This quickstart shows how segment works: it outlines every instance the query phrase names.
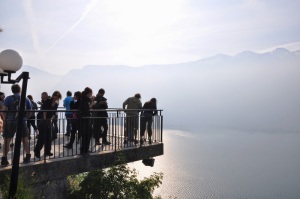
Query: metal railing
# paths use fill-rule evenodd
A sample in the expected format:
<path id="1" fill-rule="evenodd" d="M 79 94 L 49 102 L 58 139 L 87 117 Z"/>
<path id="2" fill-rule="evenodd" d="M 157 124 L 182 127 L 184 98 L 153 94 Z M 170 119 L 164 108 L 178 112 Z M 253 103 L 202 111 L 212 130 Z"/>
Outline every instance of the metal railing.
<path id="1" fill-rule="evenodd" d="M 145 111 L 145 109 L 128 110 L 120 109 L 91 110 L 91 116 L 78 119 L 72 117 L 68 119 L 73 128 L 73 131 L 69 136 L 66 136 L 67 132 L 67 123 L 66 112 L 71 114 L 75 113 L 80 114 L 78 110 L 67 111 L 60 108 L 55 112 L 56 117 L 45 121 L 39 118 L 31 119 L 27 119 L 27 121 L 34 121 L 38 129 L 37 132 L 30 124 L 29 131 L 29 142 L 31 158 L 31 162 L 35 162 L 44 160 L 45 164 L 47 159 L 55 159 L 80 155 L 86 155 L 87 152 L 82 152 L 85 143 L 88 143 L 88 149 L 88 153 L 99 153 L 105 151 L 117 151 L 132 147 L 142 147 L 153 144 L 163 142 L 163 119 L 162 110 L 157 110 L 157 115 L 152 116 L 152 122 L 151 126 L 152 132 L 151 138 L 146 127 L 142 143 L 141 126 L 144 121 L 144 116 L 130 114 L 131 111 Z M 35 148 L 39 139 L 43 139 L 46 144 L 47 139 L 51 139 L 51 148 L 51 156 L 45 155 L 50 152 L 47 151 L 44 143 L 40 152 L 40 158 L 37 158 L 35 152 Z M 107 123 L 107 140 L 109 143 L 103 138 L 99 140 L 101 145 L 98 145 L 97 140 L 95 137 L 103 135 L 105 120 Z M 13 158 L 13 149 L 14 139 L 11 140 L 10 146 L 10 150 L 7 156 L 9 160 Z M 107 111 L 109 117 L 96 117 L 95 114 L 102 111 Z M 29 111 L 29 110 L 25 112 L 36 115 L 40 112 L 45 112 L 45 110 Z M 72 133 L 73 133 L 74 143 L 71 144 L 71 147 L 66 147 L 70 141 Z M 26 153 L 22 146 L 21 156 L 25 157 Z M 79 124 L 78 130 L 74 131 L 74 124 Z M 2 143 L 5 141 L 3 137 L 1 141 Z M 47 129 L 42 127 L 47 125 Z M 54 112 L 50 110 L 46 112 Z"/>

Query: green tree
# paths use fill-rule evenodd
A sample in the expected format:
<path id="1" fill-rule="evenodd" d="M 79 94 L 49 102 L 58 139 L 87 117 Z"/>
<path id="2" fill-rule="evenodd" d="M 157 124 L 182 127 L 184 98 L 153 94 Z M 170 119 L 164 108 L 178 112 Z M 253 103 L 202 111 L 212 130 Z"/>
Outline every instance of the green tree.
<path id="1" fill-rule="evenodd" d="M 14 198 L 19 199 L 31 199 L 33 198 L 33 194 L 31 188 L 26 185 L 24 178 L 21 174 L 18 181 L 17 191 L 14 197 Z M 10 177 L 7 175 L 1 175 L 0 178 L 0 188 L 2 196 L 4 199 L 8 198 L 9 189 L 10 181 Z"/>
<path id="2" fill-rule="evenodd" d="M 115 166 L 105 170 L 98 170 L 74 176 L 69 177 L 70 188 L 70 192 L 69 198 L 72 199 L 86 198 L 87 199 L 100 199 L 104 198 L 113 199 L 136 199 L 140 198 L 147 199 L 152 199 L 155 188 L 159 187 L 162 182 L 163 174 L 161 173 L 155 173 L 149 177 L 142 180 L 138 180 L 137 175 L 137 171 L 134 169 L 131 170 L 126 164 L 120 164 L 122 165 Z"/>

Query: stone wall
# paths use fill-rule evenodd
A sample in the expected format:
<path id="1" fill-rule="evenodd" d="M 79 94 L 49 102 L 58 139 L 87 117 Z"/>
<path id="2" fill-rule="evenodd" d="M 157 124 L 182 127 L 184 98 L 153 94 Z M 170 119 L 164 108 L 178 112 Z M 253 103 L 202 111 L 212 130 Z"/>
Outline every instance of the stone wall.
<path id="1" fill-rule="evenodd" d="M 163 155 L 163 143 L 156 143 L 148 146 L 127 148 L 121 151 L 112 151 L 97 153 L 91 153 L 90 155 L 80 156 L 81 155 L 65 158 L 52 159 L 46 160 L 46 165 L 44 161 L 34 162 L 24 165 L 20 165 L 20 173 L 27 182 L 26 183 L 33 189 L 36 198 L 46 198 L 64 199 L 68 197 L 68 190 L 67 176 L 77 174 L 94 170 L 107 168 L 116 165 L 116 161 L 118 157 L 123 156 L 126 163 L 132 162 L 157 156 Z M 6 174 L 10 176 L 11 167 L 10 167 L 0 170 L 0 174 Z"/>

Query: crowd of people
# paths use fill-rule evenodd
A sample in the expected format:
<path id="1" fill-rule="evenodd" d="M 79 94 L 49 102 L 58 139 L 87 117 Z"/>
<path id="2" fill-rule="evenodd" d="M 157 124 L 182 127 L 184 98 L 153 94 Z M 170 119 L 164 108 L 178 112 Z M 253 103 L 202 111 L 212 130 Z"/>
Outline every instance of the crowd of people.
<path id="1" fill-rule="evenodd" d="M 80 154 L 84 155 L 89 154 L 90 142 L 92 137 L 94 137 L 96 145 L 101 145 L 100 139 L 102 138 L 102 144 L 107 145 L 111 144 L 107 138 L 108 126 L 107 120 L 108 116 L 107 110 L 108 106 L 107 100 L 104 96 L 106 91 L 101 87 L 95 97 L 91 88 L 87 87 L 82 91 L 76 91 L 72 97 L 72 91 L 68 91 L 66 97 L 63 101 L 63 105 L 66 109 L 65 113 L 66 123 L 66 132 L 64 135 L 70 137 L 69 142 L 63 146 L 68 149 L 72 149 L 77 134 L 77 142 L 80 143 Z M 23 163 L 29 163 L 31 158 L 29 141 L 31 138 L 30 133 L 31 125 L 35 135 L 37 140 L 34 149 L 34 155 L 37 159 L 41 157 L 41 151 L 44 146 L 44 156 L 53 156 L 51 149 L 51 141 L 57 138 L 58 128 L 57 122 L 58 118 L 57 111 L 62 96 L 59 91 L 54 91 L 50 97 L 47 92 L 41 92 L 41 101 L 36 103 L 33 99 L 32 95 L 28 95 L 25 100 L 25 107 L 26 113 L 24 116 L 22 126 L 22 141 L 25 153 Z M 124 129 L 124 144 L 131 142 L 143 144 L 146 140 L 144 135 L 147 128 L 149 145 L 151 144 L 153 116 L 157 114 L 157 100 L 153 98 L 142 105 L 141 96 L 138 92 L 132 97 L 130 97 L 123 102 L 123 108 L 126 114 Z M 21 88 L 17 83 L 11 86 L 12 95 L 5 97 L 4 93 L 0 91 L 0 131 L 3 137 L 3 152 L 1 160 L 1 166 L 5 166 L 9 165 L 7 157 L 13 137 L 14 138 L 17 128 L 17 117 L 19 110 Z M 137 140 L 137 134 L 139 127 L 139 114 L 141 114 L 140 127 L 140 140 Z M 39 109 L 37 104 L 41 105 L 37 115 L 34 112 Z"/>

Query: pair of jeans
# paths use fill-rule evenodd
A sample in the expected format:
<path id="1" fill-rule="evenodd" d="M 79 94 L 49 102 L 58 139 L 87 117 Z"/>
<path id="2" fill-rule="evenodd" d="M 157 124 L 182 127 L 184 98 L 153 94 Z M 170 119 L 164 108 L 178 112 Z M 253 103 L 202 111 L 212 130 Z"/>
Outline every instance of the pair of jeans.
<path id="1" fill-rule="evenodd" d="M 138 125 L 139 119 L 138 115 L 128 115 L 126 116 L 125 125 L 125 138 L 126 136 L 128 140 L 132 140 L 136 139 L 138 130 Z"/>
<path id="2" fill-rule="evenodd" d="M 80 151 L 82 154 L 87 153 L 89 152 L 90 142 L 92 132 L 91 129 L 91 121 L 90 117 L 84 117 L 80 119 L 80 133 L 82 138 L 81 141 L 81 146 Z"/>
<path id="3" fill-rule="evenodd" d="M 140 131 L 141 136 L 144 136 L 144 134 L 147 126 L 147 130 L 149 138 L 152 136 L 152 124 L 153 120 L 152 115 L 145 115 L 141 117 L 141 133 Z"/>
<path id="4" fill-rule="evenodd" d="M 98 141 L 101 137 L 105 143 L 107 140 L 107 135 L 108 127 L 107 118 L 95 118 L 93 121 L 93 135 L 96 141 L 97 139 Z M 103 127 L 103 131 L 102 129 Z"/>
<path id="5" fill-rule="evenodd" d="M 66 114 L 65 116 L 67 121 L 66 132 L 67 135 L 70 135 L 72 127 L 72 124 L 73 114 Z"/>
<path id="6" fill-rule="evenodd" d="M 37 143 L 34 150 L 38 152 L 45 146 L 45 153 L 48 154 L 51 152 L 51 131 L 52 125 L 50 121 L 51 120 L 44 120 L 39 123 L 39 134 L 38 138 Z"/>

